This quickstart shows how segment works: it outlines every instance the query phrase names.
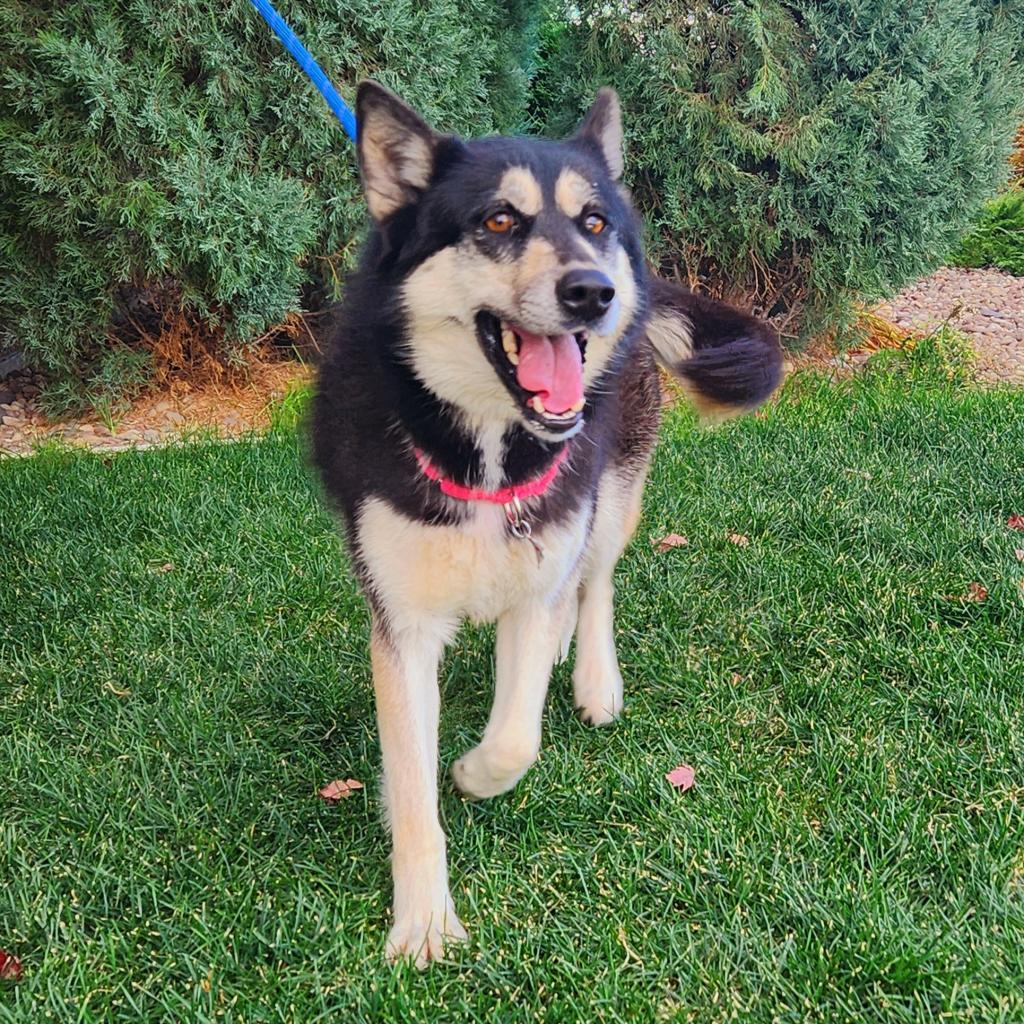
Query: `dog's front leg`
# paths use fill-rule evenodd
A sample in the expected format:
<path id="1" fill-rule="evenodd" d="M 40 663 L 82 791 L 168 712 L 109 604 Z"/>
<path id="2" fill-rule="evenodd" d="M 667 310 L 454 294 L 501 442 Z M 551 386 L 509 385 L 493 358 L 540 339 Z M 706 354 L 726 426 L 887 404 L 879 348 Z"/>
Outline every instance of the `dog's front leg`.
<path id="1" fill-rule="evenodd" d="M 444 644 L 444 629 L 428 626 L 389 630 L 375 621 L 371 641 L 371 657 L 383 766 L 383 790 L 392 832 L 392 865 L 394 888 L 394 924 L 388 937 L 387 952 L 390 959 L 411 956 L 419 968 L 443 956 L 445 941 L 466 939 L 466 933 L 456 914 L 449 890 L 445 838 L 439 822 L 437 781 L 439 697 L 437 669 Z"/>
<path id="2" fill-rule="evenodd" d="M 552 603 L 541 600 L 529 600 L 505 612 L 498 620 L 496 642 L 496 675 L 494 704 L 481 742 L 452 765 L 452 778 L 459 790 L 472 798 L 489 798 L 511 789 L 536 760 L 540 748 L 542 715 L 549 679 L 561 642 L 568 601 L 563 597 Z"/>

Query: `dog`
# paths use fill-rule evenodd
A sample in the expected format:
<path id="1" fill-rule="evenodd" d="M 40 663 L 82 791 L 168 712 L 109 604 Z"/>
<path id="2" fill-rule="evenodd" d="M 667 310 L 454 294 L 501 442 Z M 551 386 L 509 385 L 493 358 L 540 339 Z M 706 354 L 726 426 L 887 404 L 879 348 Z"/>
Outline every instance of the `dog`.
<path id="1" fill-rule="evenodd" d="M 392 837 L 393 913 L 386 954 L 424 966 L 466 935 L 450 894 L 445 839 L 438 817 L 438 665 L 461 620 L 496 621 L 496 675 L 492 710 L 481 740 L 450 768 L 454 784 L 467 798 L 489 798 L 510 790 L 539 756 L 543 707 L 550 673 L 575 636 L 574 701 L 583 722 L 605 726 L 622 713 L 624 697 L 613 630 L 613 570 L 637 523 L 662 403 L 657 364 L 675 376 L 702 412 L 718 415 L 752 408 L 769 396 L 781 377 L 781 349 L 770 326 L 746 314 L 648 274 L 638 220 L 624 186 L 621 108 L 614 90 L 601 89 L 576 133 L 566 140 L 494 137 L 469 140 L 437 132 L 390 91 L 365 81 L 357 95 L 358 159 L 372 226 L 358 265 L 330 326 L 313 404 L 312 453 L 328 501 L 338 515 L 372 617 L 370 652 L 383 764 L 382 793 Z"/>

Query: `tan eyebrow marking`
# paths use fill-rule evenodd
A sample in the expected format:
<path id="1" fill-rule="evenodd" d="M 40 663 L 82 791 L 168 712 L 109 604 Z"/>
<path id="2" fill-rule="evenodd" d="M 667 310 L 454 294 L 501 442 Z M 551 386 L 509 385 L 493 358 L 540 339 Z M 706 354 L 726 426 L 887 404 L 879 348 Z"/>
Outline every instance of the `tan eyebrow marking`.
<path id="1" fill-rule="evenodd" d="M 586 203 L 594 197 L 594 190 L 589 181 L 577 172 L 571 169 L 565 169 L 560 173 L 555 186 L 555 201 L 564 214 L 572 218 L 578 217 Z"/>
<path id="2" fill-rule="evenodd" d="M 541 210 L 543 203 L 542 192 L 539 182 L 527 168 L 520 166 L 515 166 L 508 169 L 501 178 L 498 189 L 498 198 L 509 203 L 526 216 L 536 216 Z"/>

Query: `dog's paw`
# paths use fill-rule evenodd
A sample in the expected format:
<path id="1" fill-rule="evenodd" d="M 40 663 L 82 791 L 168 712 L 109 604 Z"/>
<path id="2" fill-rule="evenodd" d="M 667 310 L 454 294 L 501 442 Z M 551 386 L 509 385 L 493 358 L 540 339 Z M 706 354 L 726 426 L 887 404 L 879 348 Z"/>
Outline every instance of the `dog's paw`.
<path id="1" fill-rule="evenodd" d="M 510 748 L 501 749 L 494 745 L 482 743 L 468 752 L 453 764 L 451 773 L 454 784 L 461 793 L 470 799 L 484 799 L 499 795 L 513 788 L 536 759 L 538 751 L 536 744 L 526 743 Z"/>
<path id="2" fill-rule="evenodd" d="M 416 967 L 422 970 L 430 963 L 443 959 L 446 947 L 467 941 L 467 933 L 456 913 L 450 896 L 446 895 L 445 899 L 436 906 L 396 912 L 396 919 L 387 939 L 386 955 L 389 962 L 393 963 L 404 958 L 412 959 Z"/>
<path id="3" fill-rule="evenodd" d="M 585 725 L 598 726 L 611 724 L 621 715 L 624 704 L 624 690 L 622 678 L 617 666 L 596 670 L 592 668 L 587 669 L 577 665 L 573 678 L 575 705 L 582 721 Z"/>

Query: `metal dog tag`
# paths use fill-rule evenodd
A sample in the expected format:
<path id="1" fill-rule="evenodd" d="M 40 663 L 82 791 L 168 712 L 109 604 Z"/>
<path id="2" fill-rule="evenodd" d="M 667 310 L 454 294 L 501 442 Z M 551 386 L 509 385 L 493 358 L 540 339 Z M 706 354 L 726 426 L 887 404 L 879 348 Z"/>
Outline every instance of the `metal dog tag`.
<path id="1" fill-rule="evenodd" d="M 543 557 L 543 548 L 532 538 L 532 525 L 526 517 L 518 496 L 514 496 L 510 502 L 505 503 L 503 507 L 505 511 L 509 532 L 518 539 L 527 540 L 534 548 L 539 566 Z"/>

